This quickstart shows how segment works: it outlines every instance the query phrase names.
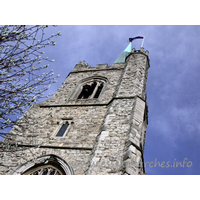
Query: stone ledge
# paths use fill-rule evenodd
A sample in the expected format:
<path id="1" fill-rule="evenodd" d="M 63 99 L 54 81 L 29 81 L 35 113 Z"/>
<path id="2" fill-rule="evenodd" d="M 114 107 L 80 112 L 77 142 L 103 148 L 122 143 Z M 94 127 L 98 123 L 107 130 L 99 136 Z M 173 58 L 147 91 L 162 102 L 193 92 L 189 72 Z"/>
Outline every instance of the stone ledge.
<path id="1" fill-rule="evenodd" d="M 60 149 L 65 149 L 80 150 L 91 150 L 94 148 L 92 147 L 83 147 L 69 146 L 58 146 L 52 145 L 54 146 L 48 145 L 38 145 L 24 144 L 18 144 L 18 147 L 31 147 L 35 148 L 33 147 L 38 148 L 45 148 Z M 13 145 L 15 145 L 14 143 Z"/>
<path id="2" fill-rule="evenodd" d="M 81 68 L 77 69 L 79 68 L 74 68 L 69 74 L 75 73 L 79 73 L 82 72 L 80 73 L 84 72 L 82 73 L 87 72 L 101 71 L 114 70 L 123 70 L 124 68 L 124 64 L 123 62 L 123 66 L 116 65 L 111 67 L 107 66 L 106 68 L 105 65 L 99 66 L 101 65 L 97 65 L 97 69 L 96 67 L 82 68 Z"/>
<path id="3" fill-rule="evenodd" d="M 35 105 L 39 105 L 37 106 L 42 108 L 43 107 L 69 107 L 84 106 L 82 107 L 87 106 L 105 106 L 109 105 L 112 101 L 120 99 L 133 99 L 138 97 L 138 99 L 139 97 L 142 101 L 147 102 L 140 97 L 136 95 L 137 96 L 130 96 L 126 97 L 128 96 L 116 97 L 112 98 L 111 100 L 106 103 L 94 103 L 96 102 L 87 103 L 89 102 L 85 100 L 81 102 L 78 105 L 77 103 L 71 104 L 56 104 L 58 105 L 54 104 L 55 105 L 48 104 L 48 105 L 42 102 L 38 104 L 32 104 Z M 73 100 L 76 101 L 78 100 Z"/>

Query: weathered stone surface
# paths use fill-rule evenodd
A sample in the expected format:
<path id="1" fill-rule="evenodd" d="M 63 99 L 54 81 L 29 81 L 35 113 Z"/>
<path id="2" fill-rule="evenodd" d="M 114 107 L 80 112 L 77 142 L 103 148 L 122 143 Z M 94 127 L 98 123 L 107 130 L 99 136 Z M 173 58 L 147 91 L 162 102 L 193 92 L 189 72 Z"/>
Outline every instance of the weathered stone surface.
<path id="1" fill-rule="evenodd" d="M 57 91 L 52 98 L 48 99 L 41 103 L 31 106 L 18 123 L 13 128 L 1 145 L 8 144 L 8 141 L 13 144 L 0 153 L 1 163 L 0 170 L 0 174 L 16 174 L 15 172 L 23 174 L 22 166 L 31 166 L 36 167 L 38 164 L 45 166 L 47 161 L 40 163 L 44 156 L 45 160 L 48 156 L 55 156 L 54 160 L 59 157 L 61 164 L 69 166 L 70 174 L 88 174 L 86 175 L 99 174 L 123 175 L 132 174 L 145 174 L 143 163 L 143 155 L 147 121 L 146 89 L 146 85 L 149 63 L 147 55 L 142 51 L 134 51 L 128 55 L 125 63 L 115 64 L 112 67 L 105 64 L 92 67 L 84 62 L 79 62 Z M 98 98 L 88 98 L 78 99 L 83 83 L 87 83 L 88 80 L 93 81 L 101 80 L 104 85 Z M 56 136 L 61 127 L 68 122 L 68 126 L 62 137 Z"/>

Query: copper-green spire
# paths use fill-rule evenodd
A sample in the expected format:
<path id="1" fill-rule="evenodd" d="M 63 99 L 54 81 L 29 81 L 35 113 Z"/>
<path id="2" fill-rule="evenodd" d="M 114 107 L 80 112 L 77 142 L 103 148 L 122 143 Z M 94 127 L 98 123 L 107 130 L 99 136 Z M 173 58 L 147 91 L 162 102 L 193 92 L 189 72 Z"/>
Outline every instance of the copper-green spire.
<path id="1" fill-rule="evenodd" d="M 131 41 L 128 46 L 126 48 L 117 59 L 114 63 L 124 63 L 126 58 L 129 52 L 130 54 L 131 50 L 131 43 L 132 45 Z"/>

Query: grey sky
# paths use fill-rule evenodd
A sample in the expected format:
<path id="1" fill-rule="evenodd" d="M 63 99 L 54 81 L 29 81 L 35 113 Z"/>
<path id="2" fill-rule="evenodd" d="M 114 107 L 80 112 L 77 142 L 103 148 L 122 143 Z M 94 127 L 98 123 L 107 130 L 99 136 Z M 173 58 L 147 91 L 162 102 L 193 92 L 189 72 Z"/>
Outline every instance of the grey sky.
<path id="1" fill-rule="evenodd" d="M 49 57 L 56 60 L 51 66 L 54 70 L 55 74 L 60 74 L 61 76 L 57 84 L 53 84 L 49 92 L 55 92 L 64 80 L 68 74 L 80 60 L 84 60 L 93 67 L 97 64 L 103 64 L 105 63 L 111 66 L 128 44 L 128 38 L 140 35 L 145 35 L 144 48 L 149 51 L 150 65 L 147 87 L 147 100 L 149 107 L 149 124 L 147 130 L 145 153 L 145 162 L 158 161 L 170 161 L 171 166 L 174 161 L 183 162 L 184 158 L 192 162 L 192 166 L 176 167 L 150 167 L 147 162 L 146 169 L 147 174 L 199 174 L 200 165 L 199 158 L 200 127 L 198 120 L 200 117 L 199 98 L 200 100 L 199 87 L 200 81 L 199 77 L 200 67 L 199 55 L 200 43 L 200 26 L 129 26 L 123 25 L 121 26 L 59 26 L 56 28 L 50 28 L 48 32 L 57 31 L 61 31 L 62 36 L 56 39 L 56 47 L 48 48 L 45 53 Z M 141 40 L 137 40 L 132 42 L 132 48 L 140 49 Z"/>

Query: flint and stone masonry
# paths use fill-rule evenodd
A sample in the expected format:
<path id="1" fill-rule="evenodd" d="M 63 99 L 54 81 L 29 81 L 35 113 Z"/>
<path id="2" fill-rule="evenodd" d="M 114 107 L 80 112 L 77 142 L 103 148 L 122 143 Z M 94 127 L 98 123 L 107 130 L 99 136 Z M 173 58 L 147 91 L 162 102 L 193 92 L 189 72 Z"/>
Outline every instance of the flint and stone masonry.
<path id="1" fill-rule="evenodd" d="M 0 174 L 16 175 L 31 174 L 39 174 L 52 175 L 56 174 L 77 175 L 141 175 L 145 174 L 144 163 L 144 151 L 146 128 L 148 121 L 148 107 L 146 101 L 146 87 L 149 64 L 148 53 L 142 47 L 139 51 L 134 49 L 128 55 L 124 63 L 116 63 L 111 66 L 104 64 L 91 67 L 83 61 L 77 64 L 54 95 L 50 98 L 38 104 L 32 105 L 13 128 L 1 144 L 4 148 L 4 152 L 0 152 L 1 161 L 0 170 Z"/>

